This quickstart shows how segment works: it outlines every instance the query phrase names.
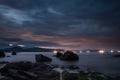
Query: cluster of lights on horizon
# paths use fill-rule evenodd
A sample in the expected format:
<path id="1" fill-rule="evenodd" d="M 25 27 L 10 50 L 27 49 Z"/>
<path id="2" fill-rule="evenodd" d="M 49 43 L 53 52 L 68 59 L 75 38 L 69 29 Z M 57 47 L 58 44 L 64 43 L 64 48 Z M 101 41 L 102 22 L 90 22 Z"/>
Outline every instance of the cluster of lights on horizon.
<path id="1" fill-rule="evenodd" d="M 25 47 L 25 45 L 18 44 L 17 46 L 21 47 Z M 14 44 L 9 44 L 10 47 L 15 46 Z"/>
<path id="2" fill-rule="evenodd" d="M 101 54 L 103 54 L 107 51 L 103 50 L 100 50 L 98 52 Z M 120 50 L 115 51 L 113 50 L 108 51 L 111 53 L 117 52 L 120 53 Z M 17 46 L 21 47 L 25 47 L 25 45 L 18 44 Z M 56 50 L 54 50 L 53 53 L 55 54 L 59 51 Z M 84 51 L 80 50 L 79 53 L 84 53 Z M 86 52 L 87 53 L 91 53 L 88 49 Z M 14 44 L 9 44 L 9 46 L 14 46 Z M 73 50 L 74 53 L 77 53 L 77 51 Z M 66 51 L 67 51 L 67 50 L 66 49 Z"/>
<path id="3" fill-rule="evenodd" d="M 56 53 L 59 51 L 55 50 L 53 52 L 54 54 L 58 54 Z"/>
<path id="4" fill-rule="evenodd" d="M 103 54 L 107 51 L 103 50 L 99 50 L 98 52 L 99 54 Z M 91 53 L 89 50 L 85 52 L 81 50 L 81 51 L 78 52 L 80 53 Z M 54 54 L 58 54 L 56 53 L 59 51 L 55 50 L 53 52 Z M 108 51 L 111 53 L 112 53 L 116 52 L 113 50 Z M 119 53 L 120 53 L 120 50 L 116 51 Z M 77 51 L 72 51 L 75 53 L 77 53 Z"/>

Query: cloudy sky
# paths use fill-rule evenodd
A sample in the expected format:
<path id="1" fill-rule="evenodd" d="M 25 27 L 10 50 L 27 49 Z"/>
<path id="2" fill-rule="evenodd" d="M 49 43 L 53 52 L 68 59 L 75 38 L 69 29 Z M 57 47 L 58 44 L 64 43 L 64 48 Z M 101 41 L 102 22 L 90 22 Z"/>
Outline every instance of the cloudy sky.
<path id="1" fill-rule="evenodd" d="M 13 44 L 17 45 L 19 44 L 24 45 L 27 47 L 32 47 L 36 46 L 50 48 L 54 48 L 75 49 L 95 49 L 99 48 L 112 49 L 120 49 L 120 1 L 118 0 L 0 0 L 0 48 L 3 48 L 8 46 L 8 44 Z"/>

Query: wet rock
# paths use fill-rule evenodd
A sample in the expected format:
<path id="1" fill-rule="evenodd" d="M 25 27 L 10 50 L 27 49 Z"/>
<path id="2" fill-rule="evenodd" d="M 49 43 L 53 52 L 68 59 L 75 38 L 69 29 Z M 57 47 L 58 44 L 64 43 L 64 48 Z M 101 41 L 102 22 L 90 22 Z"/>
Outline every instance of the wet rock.
<path id="1" fill-rule="evenodd" d="M 0 50 L 0 57 L 5 57 L 5 53 L 4 52 Z"/>
<path id="2" fill-rule="evenodd" d="M 78 80 L 78 74 L 74 73 L 66 73 L 65 75 L 64 73 L 63 79 L 66 80 Z"/>
<path id="3" fill-rule="evenodd" d="M 16 55 L 18 54 L 14 51 L 13 50 L 12 55 Z"/>
<path id="4" fill-rule="evenodd" d="M 25 62 L 21 62 L 9 63 L 3 68 L 0 70 L 1 74 L 2 75 L 6 77 L 10 77 L 7 79 L 9 80 L 9 78 L 15 80 L 54 80 L 59 79 L 59 74 L 60 76 L 59 72 L 52 70 L 53 68 L 46 64 L 42 63 L 34 63 L 23 61 Z"/>
<path id="5" fill-rule="evenodd" d="M 48 65 L 43 63 L 38 62 L 40 63 L 34 63 L 33 65 L 33 69 L 32 67 L 29 71 L 33 72 L 42 71 L 43 72 L 44 71 L 48 71 L 52 69 L 53 68 Z"/>
<path id="6" fill-rule="evenodd" d="M 120 58 L 120 54 L 116 54 L 118 55 L 113 55 L 113 57 Z"/>
<path id="7" fill-rule="evenodd" d="M 38 78 L 38 75 L 34 74 L 36 73 L 25 71 L 18 71 L 19 74 L 20 72 L 20 74 L 25 76 L 29 78 L 34 80 Z"/>
<path id="8" fill-rule="evenodd" d="M 71 51 L 67 51 L 59 58 L 62 60 L 71 61 L 75 61 L 79 60 L 79 56 Z"/>
<path id="9" fill-rule="evenodd" d="M 51 80 L 53 79 L 45 78 L 41 78 L 41 77 L 36 80 Z"/>
<path id="10" fill-rule="evenodd" d="M 9 69 L 22 70 L 27 71 L 33 67 L 33 64 L 31 62 L 24 61 L 20 62 L 8 63 L 5 67 L 0 70 L 3 74 L 5 72 L 6 73 Z"/>
<path id="11" fill-rule="evenodd" d="M 36 62 L 47 62 L 52 61 L 52 59 L 48 57 L 41 54 L 35 56 Z"/>
<path id="12" fill-rule="evenodd" d="M 0 61 L 0 64 L 6 64 L 10 62 L 4 61 Z"/>
<path id="13" fill-rule="evenodd" d="M 0 80 L 14 80 L 12 79 L 7 77 L 1 76 L 0 75 Z"/>
<path id="14" fill-rule="evenodd" d="M 120 76 L 118 76 L 113 79 L 115 80 L 120 80 Z"/>
<path id="15" fill-rule="evenodd" d="M 57 52 L 56 57 L 61 57 L 63 54 L 61 52 Z"/>
<path id="16" fill-rule="evenodd" d="M 28 78 L 24 76 L 19 74 L 17 70 L 11 69 L 9 69 L 5 76 L 7 76 L 13 78 L 15 80 L 28 80 Z"/>

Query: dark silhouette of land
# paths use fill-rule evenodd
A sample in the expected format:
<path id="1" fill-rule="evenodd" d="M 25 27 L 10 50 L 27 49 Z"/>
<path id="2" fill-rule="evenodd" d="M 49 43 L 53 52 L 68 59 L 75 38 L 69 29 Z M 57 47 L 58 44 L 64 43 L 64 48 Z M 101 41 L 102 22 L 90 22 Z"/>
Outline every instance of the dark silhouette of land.
<path id="1" fill-rule="evenodd" d="M 53 49 L 41 48 L 39 48 L 35 47 L 31 48 L 24 47 L 24 48 L 17 46 L 15 47 L 14 47 L 2 49 L 1 50 L 5 52 L 14 52 L 12 51 L 21 52 L 51 52 L 55 50 Z M 61 49 L 57 49 L 57 51 L 64 51 Z"/>

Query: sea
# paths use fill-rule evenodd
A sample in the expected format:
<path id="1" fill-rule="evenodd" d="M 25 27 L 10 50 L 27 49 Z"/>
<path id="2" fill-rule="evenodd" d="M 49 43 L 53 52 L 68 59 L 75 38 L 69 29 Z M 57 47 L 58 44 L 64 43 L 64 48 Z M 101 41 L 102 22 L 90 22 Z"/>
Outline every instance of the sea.
<path id="1" fill-rule="evenodd" d="M 90 53 L 89 54 L 87 53 L 76 53 L 79 57 L 79 61 L 63 61 L 59 59 L 54 56 L 55 54 L 51 52 L 20 52 L 18 53 L 16 54 L 18 55 L 13 55 L 10 53 L 6 53 L 6 57 L 2 58 L 0 58 L 0 61 L 4 61 L 13 62 L 25 61 L 36 62 L 35 57 L 36 54 L 42 54 L 48 57 L 52 58 L 52 62 L 48 62 L 48 64 L 60 65 L 61 66 L 74 65 L 79 66 L 81 68 L 93 70 L 97 71 L 109 76 L 115 77 L 120 76 L 120 58 L 111 57 L 113 56 L 109 54 Z"/>

